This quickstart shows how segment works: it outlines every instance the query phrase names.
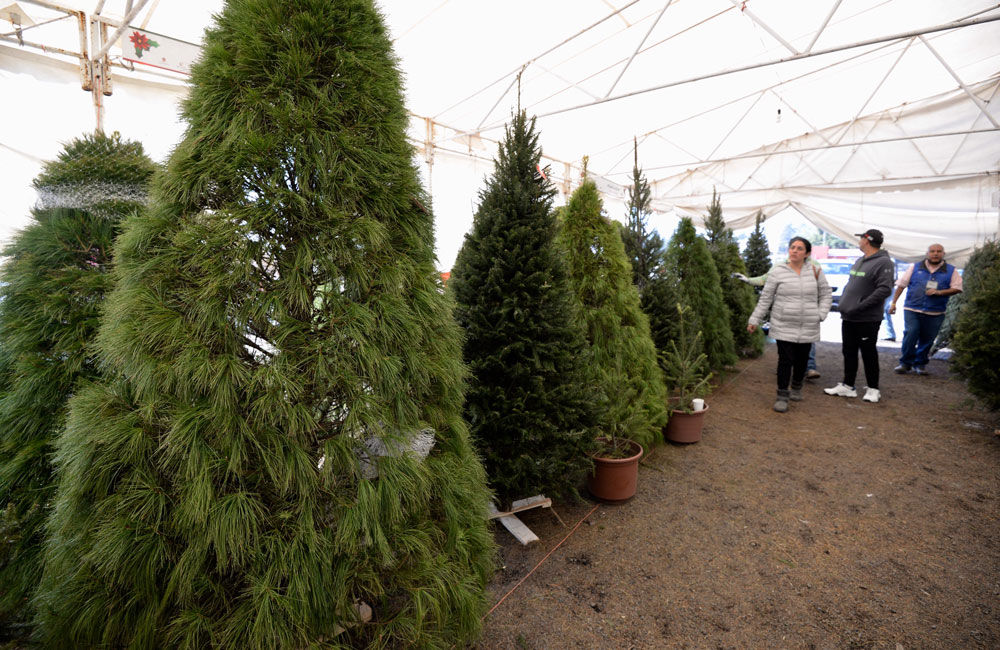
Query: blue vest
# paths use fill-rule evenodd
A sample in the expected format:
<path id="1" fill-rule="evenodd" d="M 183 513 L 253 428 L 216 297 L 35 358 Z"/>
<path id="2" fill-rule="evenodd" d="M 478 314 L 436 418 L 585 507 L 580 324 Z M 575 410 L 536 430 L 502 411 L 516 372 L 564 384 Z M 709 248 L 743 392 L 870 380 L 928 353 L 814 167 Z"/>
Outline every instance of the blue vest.
<path id="1" fill-rule="evenodd" d="M 927 269 L 926 260 L 915 266 L 908 285 L 904 308 L 926 312 L 944 312 L 950 297 L 941 295 L 927 296 L 925 290 L 927 282 L 931 280 L 937 281 L 937 289 L 942 290 L 950 288 L 950 283 L 955 267 L 950 264 L 946 263 L 933 273 Z"/>

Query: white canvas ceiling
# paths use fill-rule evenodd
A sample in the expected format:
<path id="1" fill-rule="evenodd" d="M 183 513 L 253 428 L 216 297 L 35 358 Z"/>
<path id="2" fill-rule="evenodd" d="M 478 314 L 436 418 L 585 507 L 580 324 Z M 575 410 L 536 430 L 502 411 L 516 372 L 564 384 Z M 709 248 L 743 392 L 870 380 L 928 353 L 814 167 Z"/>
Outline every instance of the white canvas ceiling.
<path id="1" fill-rule="evenodd" d="M 892 255 L 915 260 L 931 241 L 943 241 L 955 260 L 997 232 L 1000 159 L 1000 110 L 997 99 L 1000 69 L 1000 4 L 978 0 L 747 0 L 509 0 L 500 4 L 465 0 L 385 0 L 378 3 L 385 13 L 405 75 L 408 106 L 414 115 L 412 135 L 433 193 L 442 268 L 448 268 L 471 222 L 476 197 L 506 120 L 518 105 L 536 116 L 552 179 L 566 192 L 578 182 L 584 155 L 604 192 L 610 215 L 620 216 L 623 187 L 629 183 L 635 138 L 640 163 L 653 185 L 657 208 L 665 214 L 702 215 L 713 188 L 721 194 L 725 217 L 736 227 L 747 226 L 758 209 L 769 215 L 790 206 L 827 231 L 843 236 L 874 226 L 883 230 Z M 54 156 L 62 142 L 94 126 L 94 112 L 72 60 L 0 42 L 0 82 L 4 92 L 0 163 L 16 172 L 0 178 L 4 196 L 23 198 L 40 161 Z M 106 128 L 143 141 L 161 160 L 182 130 L 172 117 L 184 83 L 114 69 L 114 95 L 105 98 Z M 170 36 L 195 42 L 220 1 L 152 1 L 131 22 Z M 127 0 L 67 0 L 63 4 L 120 19 Z M 25 204 L 5 202 L 0 218 L 6 223 L 23 219 Z M 23 32 L 39 35 L 54 24 Z M 0 32 L 10 32 L 11 24 L 0 22 Z"/>

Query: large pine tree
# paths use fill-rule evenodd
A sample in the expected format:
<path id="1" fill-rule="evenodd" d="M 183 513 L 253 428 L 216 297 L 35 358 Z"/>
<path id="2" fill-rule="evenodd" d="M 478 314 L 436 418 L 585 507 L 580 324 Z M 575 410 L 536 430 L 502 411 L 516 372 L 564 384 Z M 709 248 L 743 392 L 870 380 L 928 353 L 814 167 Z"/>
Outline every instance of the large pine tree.
<path id="1" fill-rule="evenodd" d="M 602 214 L 603 204 L 593 181 L 587 179 L 572 195 L 561 226 L 559 240 L 565 252 L 571 284 L 579 301 L 590 347 L 592 368 L 599 382 L 601 397 L 598 419 L 602 433 L 630 438 L 648 447 L 662 439 L 662 428 L 667 423 L 666 391 L 661 370 L 658 365 L 656 349 L 650 336 L 648 319 L 641 309 L 638 290 L 632 282 L 632 273 L 617 227 Z"/>
<path id="2" fill-rule="evenodd" d="M 716 370 L 736 362 L 737 358 L 730 323 L 730 315 L 723 296 L 719 275 L 705 239 L 698 235 L 690 218 L 681 219 L 667 247 L 666 264 L 669 270 L 677 279 L 677 288 L 681 304 L 690 307 L 692 331 L 701 331 L 706 354 L 711 368 Z"/>
<path id="3" fill-rule="evenodd" d="M 573 493 L 590 465 L 586 455 L 595 437 L 594 389 L 588 384 L 587 347 L 563 260 L 555 242 L 556 224 L 551 203 L 556 190 L 538 171 L 541 154 L 534 122 L 518 111 L 500 145 L 493 175 L 482 192 L 473 225 L 460 250 L 449 283 L 456 299 L 456 316 L 466 332 L 465 355 L 472 374 L 465 411 L 492 485 L 503 502 L 540 493 L 555 495 Z"/>
<path id="4" fill-rule="evenodd" d="M 149 217 L 129 222 L 116 246 L 115 288 L 107 299 L 98 339 L 101 359 L 116 380 L 94 383 L 75 394 L 56 458 L 60 479 L 38 603 L 46 647 L 295 649 L 311 647 L 446 647 L 463 644 L 477 633 L 494 549 L 485 520 L 489 494 L 461 414 L 465 378 L 460 339 L 433 258 L 433 224 L 406 136 L 407 116 L 389 36 L 371 0 L 232 0 L 208 32 L 183 113 L 189 127 L 153 190 Z M 368 605 L 375 611 L 371 623 L 358 622 Z"/>
<path id="5" fill-rule="evenodd" d="M 143 206 L 154 165 L 138 143 L 98 133 L 72 140 L 54 161 L 47 163 L 33 184 L 40 198 L 28 226 L 15 235 L 3 252 L 7 260 L 0 274 L 0 518 L 4 532 L 0 534 L 0 623 L 25 625 L 31 617 L 28 602 L 43 572 L 40 554 L 46 518 L 55 487 L 50 459 L 51 449 L 65 418 L 67 401 L 78 381 L 99 375 L 90 347 L 95 336 L 100 305 L 110 284 L 109 271 L 113 241 L 124 217 Z"/>
<path id="6" fill-rule="evenodd" d="M 749 236 L 742 256 L 746 266 L 746 272 L 749 277 L 756 277 L 766 274 L 771 267 L 771 254 L 765 233 L 762 228 L 763 214 L 759 211 L 755 220 L 755 228 Z"/>
<path id="7" fill-rule="evenodd" d="M 726 224 L 722 214 L 721 200 L 713 189 L 713 196 L 705 222 L 707 243 L 719 274 L 723 296 L 729 311 L 731 329 L 737 354 L 742 357 L 757 357 L 763 353 L 765 340 L 763 332 L 758 328 L 752 333 L 747 331 L 746 324 L 756 305 L 756 294 L 750 286 L 734 277 L 734 274 L 746 274 L 746 267 L 740 255 L 739 247 L 732 230 Z"/>

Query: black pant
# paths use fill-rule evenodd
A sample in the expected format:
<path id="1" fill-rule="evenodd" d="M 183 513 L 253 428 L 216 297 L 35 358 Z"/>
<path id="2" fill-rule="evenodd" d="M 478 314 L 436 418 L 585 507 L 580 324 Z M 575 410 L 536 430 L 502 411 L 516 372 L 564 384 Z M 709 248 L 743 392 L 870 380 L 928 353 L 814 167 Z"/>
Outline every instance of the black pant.
<path id="1" fill-rule="evenodd" d="M 807 367 L 811 347 L 811 343 L 799 343 L 777 340 L 778 357 L 777 380 L 777 386 L 779 390 L 785 390 L 789 388 L 789 378 L 794 386 L 801 387 Z"/>
<path id="2" fill-rule="evenodd" d="M 844 376 L 843 383 L 848 386 L 854 386 L 858 368 L 858 350 L 863 362 L 868 388 L 878 389 L 879 381 L 879 372 L 878 355 L 876 347 L 880 321 L 868 322 L 860 322 L 842 321 L 842 347 L 844 362 Z"/>

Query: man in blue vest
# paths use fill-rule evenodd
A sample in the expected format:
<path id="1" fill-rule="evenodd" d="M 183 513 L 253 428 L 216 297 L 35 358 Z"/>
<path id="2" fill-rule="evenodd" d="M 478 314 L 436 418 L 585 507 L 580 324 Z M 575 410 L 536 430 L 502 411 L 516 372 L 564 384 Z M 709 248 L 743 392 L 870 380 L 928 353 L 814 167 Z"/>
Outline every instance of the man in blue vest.
<path id="1" fill-rule="evenodd" d="M 921 263 L 912 265 L 898 281 L 890 308 L 890 313 L 895 313 L 897 301 L 904 289 L 908 289 L 904 307 L 904 331 L 901 348 L 900 364 L 894 369 L 896 373 L 905 374 L 911 371 L 919 375 L 925 375 L 931 347 L 944 320 L 946 307 L 950 296 L 962 292 L 962 279 L 955 267 L 945 261 L 943 245 L 933 244 L 928 248 L 926 258 Z"/>

